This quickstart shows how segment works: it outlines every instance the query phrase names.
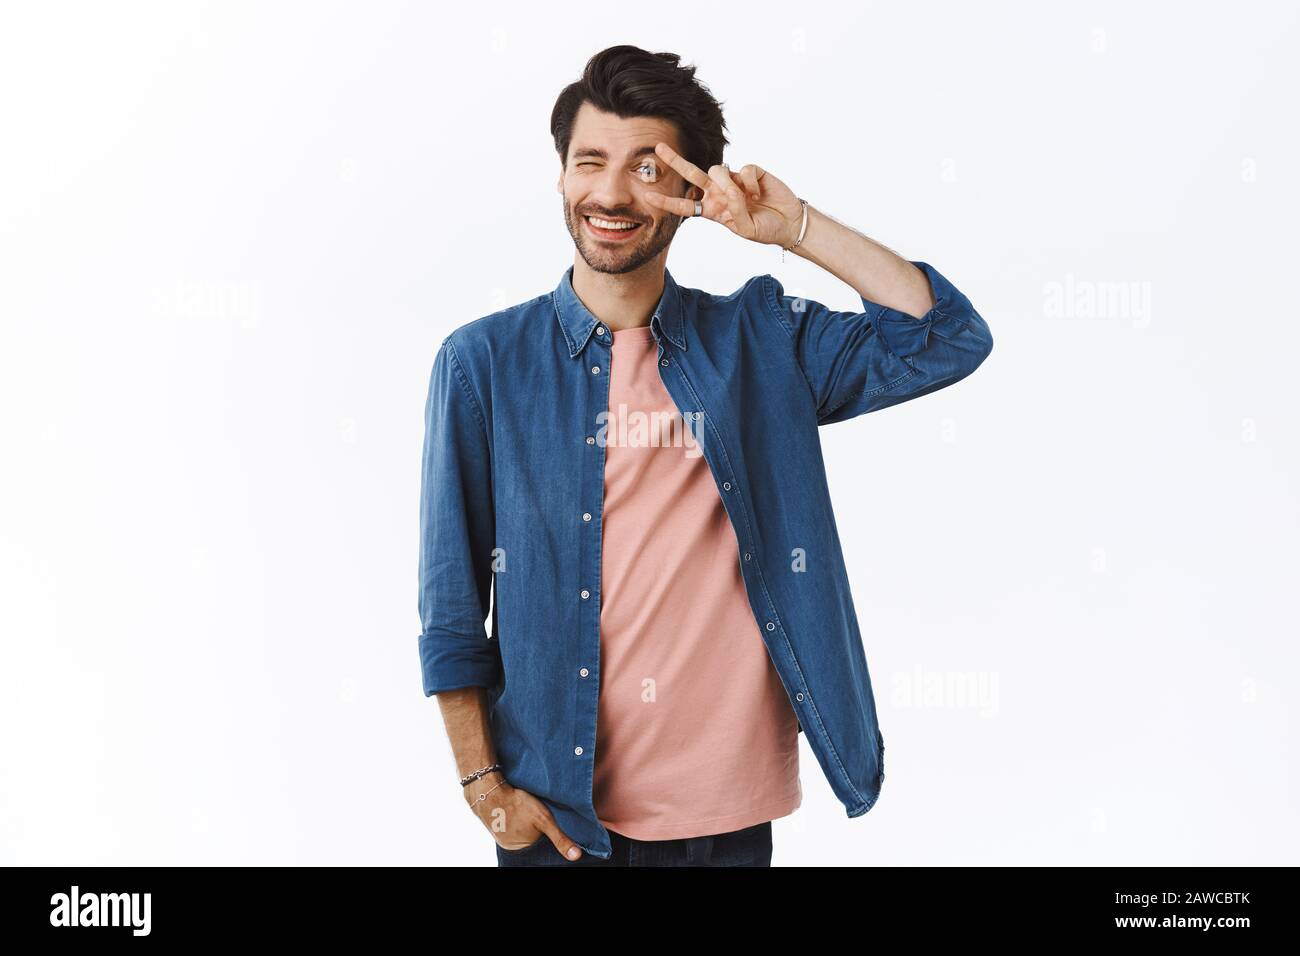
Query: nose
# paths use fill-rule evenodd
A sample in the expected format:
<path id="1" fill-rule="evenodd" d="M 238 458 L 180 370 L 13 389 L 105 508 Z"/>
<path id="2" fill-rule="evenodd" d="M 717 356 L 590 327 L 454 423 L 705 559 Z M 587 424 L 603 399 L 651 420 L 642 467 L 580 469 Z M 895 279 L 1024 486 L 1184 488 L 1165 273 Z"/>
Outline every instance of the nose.
<path id="1" fill-rule="evenodd" d="M 610 164 L 603 170 L 592 184 L 586 200 L 587 204 L 613 214 L 620 210 L 628 210 L 634 206 L 637 198 L 631 186 L 630 177 L 626 170 L 615 164 Z"/>

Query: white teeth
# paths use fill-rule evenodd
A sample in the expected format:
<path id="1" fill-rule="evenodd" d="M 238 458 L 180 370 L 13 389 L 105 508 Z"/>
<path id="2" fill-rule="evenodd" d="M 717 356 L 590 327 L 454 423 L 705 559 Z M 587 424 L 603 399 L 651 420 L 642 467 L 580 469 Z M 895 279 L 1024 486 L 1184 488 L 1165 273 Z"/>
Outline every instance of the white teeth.
<path id="1" fill-rule="evenodd" d="M 600 219 L 593 217 L 587 217 L 592 224 L 602 229 L 621 230 L 635 228 L 639 223 L 619 222 Z"/>

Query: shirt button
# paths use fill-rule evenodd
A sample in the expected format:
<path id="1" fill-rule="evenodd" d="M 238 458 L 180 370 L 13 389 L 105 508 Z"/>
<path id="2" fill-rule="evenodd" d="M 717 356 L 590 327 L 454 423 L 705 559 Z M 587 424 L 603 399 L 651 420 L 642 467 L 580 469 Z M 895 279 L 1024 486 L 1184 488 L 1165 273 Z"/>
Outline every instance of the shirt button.
<path id="1" fill-rule="evenodd" d="M 724 482 L 723 485 L 724 490 L 728 491 L 732 488 L 730 482 Z"/>
<path id="2" fill-rule="evenodd" d="M 660 362 L 661 366 L 665 366 L 665 367 L 669 365 L 669 359 L 665 357 Z"/>
<path id="3" fill-rule="evenodd" d="M 587 589 L 583 589 L 580 593 L 582 599 L 589 599 L 590 593 Z"/>
<path id="4" fill-rule="evenodd" d="M 745 552 L 744 555 L 744 560 L 746 561 L 750 561 L 751 559 L 751 555 L 749 552 Z"/>
<path id="5" fill-rule="evenodd" d="M 583 749 L 581 746 L 577 746 L 574 751 L 575 755 L 580 755 L 583 753 Z"/>
<path id="6" fill-rule="evenodd" d="M 768 631 L 773 631 L 775 627 L 774 622 L 768 621 L 765 626 Z"/>
<path id="7" fill-rule="evenodd" d="M 597 335 L 603 336 L 605 333 L 605 328 L 602 326 L 598 326 L 596 330 Z"/>
<path id="8" fill-rule="evenodd" d="M 585 678 L 589 675 L 589 670 L 584 667 L 580 669 L 580 675 Z"/>
<path id="9" fill-rule="evenodd" d="M 583 513 L 582 518 L 584 522 L 589 522 L 592 517 L 590 513 Z"/>
<path id="10" fill-rule="evenodd" d="M 585 440 L 588 445 L 591 445 L 595 443 L 595 439 L 594 436 L 587 436 Z"/>
<path id="11" fill-rule="evenodd" d="M 796 694 L 796 699 L 800 701 L 802 701 L 804 697 L 803 693 L 801 692 L 800 692 Z"/>
<path id="12" fill-rule="evenodd" d="M 600 374 L 600 366 L 593 366 L 591 369 L 592 374 Z"/>

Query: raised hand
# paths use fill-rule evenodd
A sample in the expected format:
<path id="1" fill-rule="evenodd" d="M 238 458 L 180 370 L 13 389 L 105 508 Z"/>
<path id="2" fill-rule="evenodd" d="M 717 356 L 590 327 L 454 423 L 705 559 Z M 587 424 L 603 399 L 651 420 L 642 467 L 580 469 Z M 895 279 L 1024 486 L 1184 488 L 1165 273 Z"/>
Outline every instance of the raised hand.
<path id="1" fill-rule="evenodd" d="M 802 218 L 802 204 L 792 190 L 772 174 L 752 163 L 735 173 L 724 164 L 714 165 L 707 174 L 661 141 L 656 146 L 657 155 L 689 182 L 703 190 L 702 216 L 720 223 L 736 234 L 752 241 L 789 247 L 795 241 Z M 648 205 L 684 217 L 695 216 L 695 200 L 647 190 L 642 194 Z"/>

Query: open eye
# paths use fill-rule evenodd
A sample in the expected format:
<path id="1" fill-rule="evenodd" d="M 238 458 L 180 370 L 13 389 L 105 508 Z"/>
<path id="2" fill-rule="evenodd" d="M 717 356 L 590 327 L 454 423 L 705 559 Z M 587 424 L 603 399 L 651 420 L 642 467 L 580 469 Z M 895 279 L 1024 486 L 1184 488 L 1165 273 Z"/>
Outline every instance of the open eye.
<path id="1" fill-rule="evenodd" d="M 657 163 L 651 159 L 646 159 L 639 164 L 636 168 L 638 174 L 642 181 L 650 183 L 658 181 L 659 175 L 659 169 Z"/>

